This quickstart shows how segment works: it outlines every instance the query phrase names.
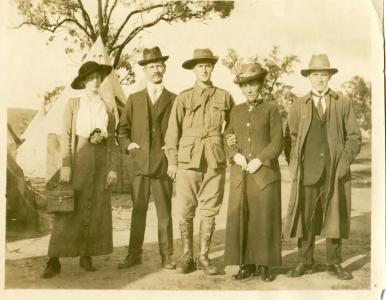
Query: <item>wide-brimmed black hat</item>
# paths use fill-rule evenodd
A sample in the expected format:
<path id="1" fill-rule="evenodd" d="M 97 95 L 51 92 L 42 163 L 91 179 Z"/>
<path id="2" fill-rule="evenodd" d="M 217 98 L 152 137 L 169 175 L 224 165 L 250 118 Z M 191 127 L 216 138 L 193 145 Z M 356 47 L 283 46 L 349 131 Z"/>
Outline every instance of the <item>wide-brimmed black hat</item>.
<path id="1" fill-rule="evenodd" d="M 195 49 L 193 53 L 193 58 L 185 61 L 182 65 L 182 67 L 189 70 L 193 69 L 195 65 L 202 62 L 206 62 L 208 61 L 214 65 L 218 60 L 218 56 L 214 56 L 211 50 L 207 48 L 203 49 Z"/>
<path id="2" fill-rule="evenodd" d="M 240 73 L 235 77 L 234 82 L 239 85 L 245 83 L 253 81 L 264 81 L 265 78 L 267 74 L 267 72 L 260 64 L 256 63 L 250 63 L 248 64 L 243 64 L 241 67 Z"/>
<path id="3" fill-rule="evenodd" d="M 88 75 L 94 72 L 99 72 L 101 75 L 102 82 L 105 77 L 109 75 L 112 69 L 112 67 L 108 65 L 102 64 L 98 64 L 97 62 L 93 61 L 86 61 L 88 62 L 83 63 L 78 72 L 78 76 L 72 81 L 71 86 L 74 89 L 84 89 L 83 79 Z"/>
<path id="4" fill-rule="evenodd" d="M 168 56 L 163 56 L 159 47 L 155 46 L 157 47 L 149 48 L 145 48 L 143 51 L 143 59 L 139 61 L 138 62 L 139 65 L 143 66 L 150 63 L 158 61 L 165 61 L 170 57 Z"/>
<path id="5" fill-rule="evenodd" d="M 327 55 L 325 54 L 321 54 L 317 55 L 312 55 L 312 56 L 309 63 L 308 69 L 302 69 L 300 74 L 306 77 L 311 73 L 314 71 L 328 71 L 332 75 L 336 74 L 339 70 L 335 68 L 331 68 L 329 59 Z"/>

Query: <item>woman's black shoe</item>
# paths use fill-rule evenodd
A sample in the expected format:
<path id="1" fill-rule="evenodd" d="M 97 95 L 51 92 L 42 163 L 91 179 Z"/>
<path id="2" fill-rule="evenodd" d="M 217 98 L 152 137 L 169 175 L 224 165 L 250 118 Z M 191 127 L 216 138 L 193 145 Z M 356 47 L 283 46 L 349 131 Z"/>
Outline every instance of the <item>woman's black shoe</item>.
<path id="1" fill-rule="evenodd" d="M 249 264 L 245 265 L 241 265 L 237 274 L 232 275 L 232 279 L 239 280 L 241 280 L 255 275 L 256 267 L 254 264 Z"/>
<path id="2" fill-rule="evenodd" d="M 89 256 L 81 256 L 79 262 L 80 267 L 86 271 L 91 272 L 97 271 L 96 270 L 95 268 L 92 264 L 92 258 Z"/>
<path id="3" fill-rule="evenodd" d="M 41 278 L 47 279 L 53 277 L 61 272 L 61 265 L 59 259 L 60 258 L 50 258 L 48 261 L 45 269 L 41 276 Z"/>
<path id="4" fill-rule="evenodd" d="M 261 276 L 261 280 L 266 282 L 270 282 L 274 280 L 274 278 L 271 273 L 269 269 L 269 267 L 265 266 L 259 266 L 260 276 Z"/>

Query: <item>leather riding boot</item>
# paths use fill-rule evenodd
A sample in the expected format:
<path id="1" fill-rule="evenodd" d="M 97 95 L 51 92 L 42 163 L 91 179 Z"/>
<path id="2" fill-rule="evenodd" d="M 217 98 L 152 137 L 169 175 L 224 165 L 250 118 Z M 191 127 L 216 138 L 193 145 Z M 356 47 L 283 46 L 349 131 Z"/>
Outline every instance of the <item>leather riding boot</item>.
<path id="1" fill-rule="evenodd" d="M 194 270 L 193 249 L 193 220 L 191 219 L 180 222 L 181 240 L 183 249 L 183 253 L 179 260 L 178 260 L 176 268 L 177 272 L 185 274 L 190 272 Z"/>
<path id="2" fill-rule="evenodd" d="M 343 280 L 349 280 L 353 279 L 353 278 L 352 274 L 346 271 L 342 268 L 341 264 L 337 263 L 339 264 L 330 265 L 327 269 L 329 274 L 331 275 L 335 275 L 338 279 Z"/>
<path id="3" fill-rule="evenodd" d="M 216 267 L 212 265 L 208 257 L 210 244 L 213 232 L 214 232 L 215 224 L 214 219 L 203 219 L 200 224 L 199 243 L 200 247 L 200 251 L 199 256 L 197 260 L 197 269 L 203 269 L 207 275 L 214 275 L 218 272 Z"/>

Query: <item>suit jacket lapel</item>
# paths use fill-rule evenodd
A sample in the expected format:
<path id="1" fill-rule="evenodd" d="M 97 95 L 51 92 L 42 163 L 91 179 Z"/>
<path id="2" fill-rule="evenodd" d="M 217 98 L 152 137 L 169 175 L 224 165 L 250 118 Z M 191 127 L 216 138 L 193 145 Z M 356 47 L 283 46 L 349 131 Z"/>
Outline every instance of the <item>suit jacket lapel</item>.
<path id="1" fill-rule="evenodd" d="M 171 102 L 171 98 L 169 92 L 164 88 L 158 100 L 159 101 L 158 106 L 157 113 L 157 117 L 160 118 L 170 103 Z"/>
<path id="2" fill-rule="evenodd" d="M 146 128 L 150 127 L 149 126 L 149 122 L 148 122 L 151 117 L 149 114 L 148 103 L 148 95 L 146 87 L 145 89 L 141 91 L 138 95 L 138 100 L 137 102 L 140 107 L 139 107 L 138 111 L 142 111 L 144 115 L 143 121 L 144 120 L 145 120 Z"/>

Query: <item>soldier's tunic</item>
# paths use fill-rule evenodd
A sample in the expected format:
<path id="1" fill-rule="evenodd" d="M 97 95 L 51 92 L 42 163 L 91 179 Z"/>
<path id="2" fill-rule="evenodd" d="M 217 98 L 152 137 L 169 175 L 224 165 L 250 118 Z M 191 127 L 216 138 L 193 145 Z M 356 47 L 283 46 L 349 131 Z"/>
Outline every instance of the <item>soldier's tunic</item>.
<path id="1" fill-rule="evenodd" d="M 194 218 L 198 202 L 201 216 L 205 218 L 214 218 L 218 213 L 222 203 L 225 181 L 225 170 L 226 162 L 222 134 L 224 124 L 228 122 L 230 111 L 233 106 L 233 100 L 230 94 L 226 91 L 213 86 L 202 86 L 197 82 L 192 88 L 184 91 L 176 98 L 171 113 L 165 140 L 165 148 L 169 165 L 178 165 L 176 188 L 177 197 L 181 207 L 181 216 L 183 221 Z"/>

